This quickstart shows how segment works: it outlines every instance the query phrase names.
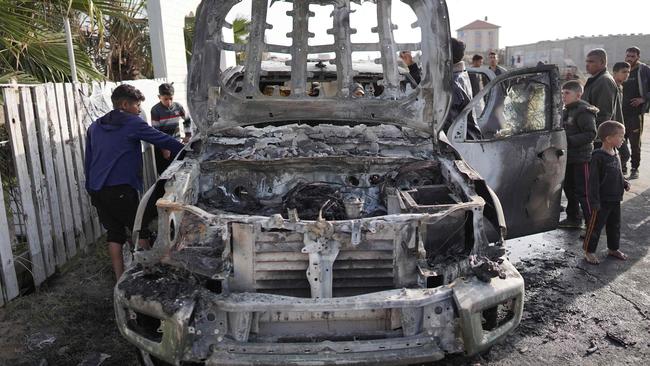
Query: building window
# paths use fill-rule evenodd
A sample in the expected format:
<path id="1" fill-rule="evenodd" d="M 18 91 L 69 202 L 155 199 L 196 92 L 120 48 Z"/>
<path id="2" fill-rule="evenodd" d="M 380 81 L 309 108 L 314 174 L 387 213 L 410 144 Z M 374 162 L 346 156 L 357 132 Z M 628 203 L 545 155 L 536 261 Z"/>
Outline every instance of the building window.
<path id="1" fill-rule="evenodd" d="M 488 47 L 492 49 L 495 49 L 496 47 L 494 37 L 494 33 L 493 31 L 489 31 L 488 34 Z"/>
<path id="2" fill-rule="evenodd" d="M 474 49 L 477 50 L 481 50 L 482 36 L 482 32 L 480 31 L 476 31 L 475 34 L 475 45 Z"/>

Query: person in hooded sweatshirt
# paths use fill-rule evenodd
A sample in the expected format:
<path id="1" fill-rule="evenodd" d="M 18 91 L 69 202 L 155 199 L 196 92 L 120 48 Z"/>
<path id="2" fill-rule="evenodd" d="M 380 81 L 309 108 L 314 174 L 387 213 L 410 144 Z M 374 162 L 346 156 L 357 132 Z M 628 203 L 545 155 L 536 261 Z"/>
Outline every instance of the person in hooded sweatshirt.
<path id="1" fill-rule="evenodd" d="M 567 162 L 563 187 L 567 199 L 566 218 L 558 223 L 561 228 L 582 228 L 581 216 L 587 220 L 591 212 L 591 208 L 587 198 L 588 188 L 589 167 L 592 151 L 594 147 L 593 142 L 597 135 L 596 120 L 598 109 L 581 99 L 583 88 L 579 81 L 569 81 L 562 85 L 561 96 L 565 106 L 562 117 L 568 145 Z"/>
<path id="2" fill-rule="evenodd" d="M 93 205 L 97 209 L 100 221 L 107 231 L 107 241 L 109 253 L 116 278 L 120 278 L 124 270 L 122 246 L 127 240 L 126 228 L 132 229 L 138 205 L 139 195 L 143 187 L 141 171 L 142 167 L 141 141 L 146 141 L 159 148 L 169 150 L 172 156 L 176 156 L 184 146 L 172 137 L 151 127 L 139 116 L 141 103 L 145 98 L 139 90 L 130 85 L 122 84 L 114 90 L 111 96 L 114 109 L 91 124 L 88 129 L 85 156 L 86 189 L 89 193 Z M 146 249 L 149 245 L 147 233 L 145 229 L 141 233 L 142 239 L 139 244 Z"/>

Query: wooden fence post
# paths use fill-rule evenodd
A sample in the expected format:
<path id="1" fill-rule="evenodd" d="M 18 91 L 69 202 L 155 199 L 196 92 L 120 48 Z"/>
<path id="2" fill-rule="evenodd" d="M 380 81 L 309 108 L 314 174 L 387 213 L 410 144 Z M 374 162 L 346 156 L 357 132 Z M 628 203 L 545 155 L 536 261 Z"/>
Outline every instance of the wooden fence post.
<path id="1" fill-rule="evenodd" d="M 0 184 L 0 277 L 1 281 L 0 292 L 0 306 L 4 302 L 15 298 L 19 293 L 19 289 L 15 270 L 13 253 L 12 250 L 8 227 L 7 213 L 5 207 L 4 195 L 2 191 L 1 182 Z M 0 175 L 0 182 L 2 181 L 2 177 Z M 4 297 L 2 296 L 2 292 L 4 292 Z"/>
<path id="2" fill-rule="evenodd" d="M 31 180 L 29 176 L 29 171 L 27 166 L 21 122 L 18 106 L 19 101 L 16 88 L 4 88 L 3 91 L 7 114 L 7 118 L 6 123 L 9 128 L 11 144 L 20 191 L 28 244 L 31 263 L 31 272 L 34 282 L 37 287 L 46 279 L 46 275 L 42 251 L 41 251 L 38 227 L 32 194 Z"/>
<path id="3" fill-rule="evenodd" d="M 87 84 L 77 84 L 75 91 L 75 103 L 79 128 L 79 133 L 82 151 L 84 158 L 85 158 L 86 139 L 87 130 L 91 123 L 93 122 L 86 109 L 85 99 L 89 99 L 87 94 L 88 88 Z M 103 228 L 99 222 L 98 215 L 94 206 L 87 200 L 89 216 L 90 221 L 94 235 L 88 239 L 90 240 L 95 241 L 103 234 Z M 84 172 L 84 178 L 85 176 L 85 170 Z"/>
<path id="4" fill-rule="evenodd" d="M 74 173 L 74 166 L 75 162 L 73 160 L 70 134 L 68 124 L 66 111 L 64 85 L 58 82 L 55 87 L 57 107 L 62 140 L 63 144 L 63 153 L 66 172 L 66 178 L 68 182 L 70 196 L 68 198 L 72 207 L 72 214 L 74 225 L 75 241 L 80 247 L 86 240 L 81 215 L 81 211 L 79 197 L 79 186 Z M 75 245 L 73 252 L 69 252 L 69 257 L 75 256 L 77 249 Z"/>
<path id="5" fill-rule="evenodd" d="M 47 105 L 48 124 L 52 142 L 52 155 L 57 186 L 61 217 L 64 230 L 65 244 L 68 259 L 76 254 L 76 238 L 74 225 L 72 205 L 70 200 L 71 194 L 66 169 L 64 149 L 65 143 L 61 131 L 54 84 L 49 83 L 45 86 Z"/>
<path id="6" fill-rule="evenodd" d="M 52 120 L 48 113 L 46 91 L 44 85 L 40 85 L 33 88 L 33 96 L 36 108 L 36 121 L 39 132 L 38 137 L 48 191 L 49 195 L 50 212 L 52 220 L 52 230 L 54 242 L 54 252 L 57 266 L 62 266 L 66 261 L 65 241 L 64 236 L 65 230 L 59 198 L 61 190 L 57 183 L 56 177 L 55 162 L 58 152 L 53 140 L 55 136 Z"/>
<path id="7" fill-rule="evenodd" d="M 31 91 L 29 87 L 20 87 L 19 89 L 24 120 L 23 128 L 26 156 L 28 164 L 30 168 L 30 177 L 32 182 L 33 196 L 35 200 L 34 205 L 36 213 L 36 224 L 40 234 L 40 245 L 42 249 L 46 273 L 48 277 L 54 273 L 55 269 L 55 265 L 51 219 L 49 207 L 49 201 L 48 186 L 43 173 L 43 169 L 41 163 L 41 154 L 39 151 L 38 136 L 39 132 L 36 125 L 34 115 L 34 106 L 32 102 Z"/>
<path id="8" fill-rule="evenodd" d="M 78 196 L 82 227 L 84 231 L 84 240 L 80 241 L 80 245 L 83 249 L 88 244 L 92 242 L 93 234 L 88 205 L 89 205 L 88 195 L 85 188 L 85 182 L 86 182 L 84 170 L 83 149 L 81 145 L 81 139 L 79 135 L 79 127 L 76 115 L 76 111 L 74 99 L 74 89 L 73 84 L 65 83 L 65 98 L 66 102 L 70 135 L 72 160 L 72 165 L 78 184 Z"/>

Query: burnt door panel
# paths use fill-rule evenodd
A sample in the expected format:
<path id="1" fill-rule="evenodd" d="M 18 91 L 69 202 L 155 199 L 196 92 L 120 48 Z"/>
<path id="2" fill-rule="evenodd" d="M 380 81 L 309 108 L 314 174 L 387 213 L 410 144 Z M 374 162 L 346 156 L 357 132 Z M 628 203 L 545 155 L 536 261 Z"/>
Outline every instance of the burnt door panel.
<path id="1" fill-rule="evenodd" d="M 560 101 L 557 69 L 551 65 L 535 68 L 518 70 L 498 77 L 487 85 L 472 101 L 454 123 L 448 132 L 451 143 L 474 169 L 478 171 L 498 196 L 504 211 L 507 228 L 507 237 L 512 238 L 555 229 L 559 220 L 561 191 L 566 162 L 566 141 L 560 118 Z M 486 103 L 476 118 L 483 135 L 482 140 L 466 140 L 465 135 L 466 121 L 470 113 L 475 113 L 479 103 Z"/>

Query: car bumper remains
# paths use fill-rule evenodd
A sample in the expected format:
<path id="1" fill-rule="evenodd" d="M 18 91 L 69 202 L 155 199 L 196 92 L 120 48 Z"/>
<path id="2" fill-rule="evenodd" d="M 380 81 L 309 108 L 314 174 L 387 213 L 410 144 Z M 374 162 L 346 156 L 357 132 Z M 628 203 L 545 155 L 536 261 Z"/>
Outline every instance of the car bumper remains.
<path id="1" fill-rule="evenodd" d="M 115 289 L 115 306 L 118 327 L 125 338 L 143 351 L 161 360 L 177 365 L 187 362 L 197 362 L 209 365 L 275 365 L 408 364 L 442 359 L 446 354 L 464 352 L 471 355 L 487 349 L 515 328 L 521 319 L 524 288 L 523 279 L 509 261 L 503 261 L 502 268 L 507 274 L 506 279 L 493 278 L 487 283 L 474 278 L 459 278 L 448 285 L 435 288 L 395 289 L 356 296 L 332 298 L 301 298 L 259 293 L 241 293 L 219 294 L 201 287 L 182 286 L 165 277 L 148 275 L 137 269 L 127 272 Z M 487 313 L 496 316 L 493 326 L 486 327 Z M 503 304 L 508 315 L 499 319 L 497 311 Z"/>

